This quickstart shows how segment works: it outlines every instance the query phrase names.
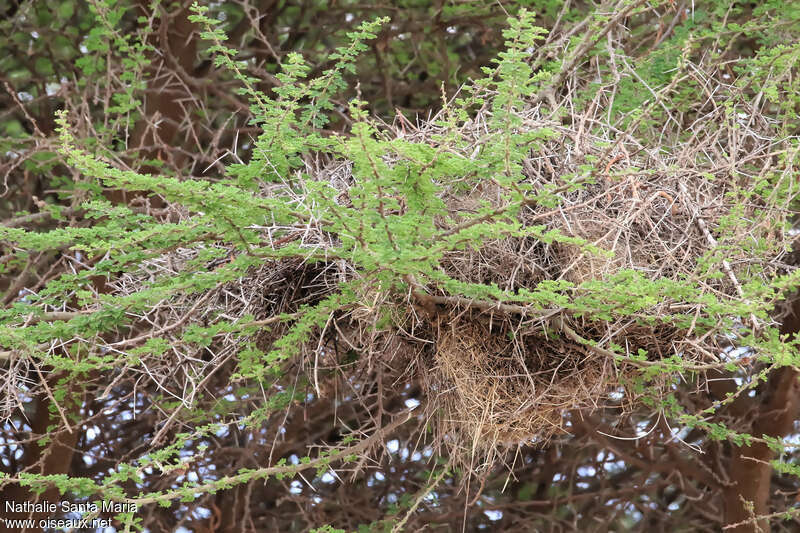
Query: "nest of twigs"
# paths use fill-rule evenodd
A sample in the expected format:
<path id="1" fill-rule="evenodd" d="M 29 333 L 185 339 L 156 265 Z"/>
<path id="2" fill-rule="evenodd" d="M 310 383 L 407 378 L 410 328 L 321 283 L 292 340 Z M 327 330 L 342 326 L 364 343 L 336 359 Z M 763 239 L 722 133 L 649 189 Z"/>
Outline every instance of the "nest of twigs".
<path id="1" fill-rule="evenodd" d="M 466 452 L 491 450 L 498 445 L 514 445 L 525 442 L 537 443 L 565 430 L 563 414 L 574 410 L 597 406 L 598 400 L 606 396 L 616 374 L 613 361 L 598 356 L 577 343 L 542 331 L 510 334 L 501 332 L 505 327 L 494 328 L 501 331 L 490 331 L 487 326 L 468 321 L 449 324 L 443 331 L 437 345 L 430 389 L 443 392 L 439 403 L 443 411 L 440 418 L 440 432 L 451 437 L 453 444 L 466 447 Z"/>
<path id="2" fill-rule="evenodd" d="M 558 130 L 558 138 L 536 149 L 525 163 L 525 181 L 537 190 L 562 186 L 563 176 L 580 174 L 580 166 L 591 159 L 599 169 L 582 189 L 563 193 L 558 208 L 527 204 L 518 217 L 525 227 L 540 224 L 581 241 L 544 243 L 534 238 L 492 239 L 476 250 L 454 251 L 442 264 L 448 275 L 465 282 L 494 284 L 510 293 L 535 287 L 543 281 L 565 281 L 573 284 L 572 296 L 589 291 L 593 280 L 611 280 L 620 275 L 635 275 L 645 280 L 699 285 L 720 302 L 742 301 L 742 280 L 768 280 L 788 268 L 783 259 L 790 245 L 788 205 L 746 199 L 736 191 L 764 176 L 775 162 L 773 146 L 782 143 L 764 115 L 741 101 L 737 123 L 725 119 L 724 108 L 711 97 L 697 113 L 701 117 L 689 126 L 690 138 L 649 150 L 632 139 L 617 140 L 612 128 L 595 128 L 592 135 L 583 130 L 586 123 L 602 124 L 602 116 L 575 115 L 560 123 L 551 122 L 535 108 L 524 111 L 527 124 Z M 493 457 L 497 451 L 521 444 L 540 444 L 571 429 L 570 417 L 612 406 L 621 418 L 642 406 L 631 389 L 622 388 L 663 358 L 678 356 L 687 367 L 701 373 L 729 362 L 730 329 L 719 316 L 716 327 L 697 328 L 696 317 L 705 316 L 703 305 L 660 296 L 638 315 L 598 319 L 576 315 L 555 304 L 550 312 L 450 297 L 433 290 L 437 310 L 434 354 L 421 360 L 431 413 L 444 443 L 462 457 Z M 470 192 L 447 196 L 454 221 L 481 205 L 502 206 L 497 187 L 487 180 L 479 182 Z M 664 395 L 672 384 L 668 374 L 649 378 L 648 396 Z M 613 354 L 612 347 L 621 346 L 625 355 L 647 354 L 647 361 L 636 362 Z M 751 315 L 741 327 L 753 331 L 769 324 Z M 715 257 L 717 276 L 704 276 L 702 262 Z M 481 116 L 473 121 L 476 146 L 483 132 Z M 421 138 L 438 132 L 429 123 L 418 132 Z M 763 246 L 756 255 L 751 252 L 754 242 Z M 696 319 L 675 322 L 676 315 Z"/>
<path id="3" fill-rule="evenodd" d="M 620 360 L 607 350 L 587 346 L 572 327 L 558 319 L 521 327 L 518 320 L 506 319 L 489 323 L 479 317 L 473 316 L 442 324 L 434 355 L 427 363 L 425 381 L 431 409 L 437 421 L 438 434 L 451 453 L 463 460 L 478 455 L 490 462 L 498 451 L 521 445 L 543 445 L 553 437 L 570 431 L 569 417 L 608 407 L 613 408 L 622 415 L 636 407 L 635 394 L 620 385 L 637 379 L 641 367 Z M 630 326 L 626 333 L 635 344 L 627 347 L 635 353 L 638 349 L 658 351 L 659 347 L 670 342 L 680 342 L 680 330 L 671 327 L 647 328 Z M 647 394 L 657 395 L 669 379 L 657 379 L 652 382 Z M 599 333 L 597 325 L 575 326 L 585 335 Z"/>
<path id="4" fill-rule="evenodd" d="M 549 128 L 558 134 L 532 150 L 519 179 L 533 191 L 556 190 L 562 202 L 555 207 L 530 202 L 517 215 L 523 226 L 541 225 L 578 240 L 572 242 L 544 241 L 531 237 L 501 237 L 487 240 L 479 249 L 453 250 L 441 262 L 441 269 L 452 278 L 471 283 L 493 284 L 510 294 L 551 280 L 571 283 L 571 298 L 590 290 L 591 280 L 608 280 L 627 271 L 647 280 L 697 283 L 721 302 L 741 301 L 741 279 L 769 279 L 786 267 L 782 261 L 789 244 L 788 207 L 732 193 L 766 175 L 783 143 L 761 111 L 733 98 L 734 87 L 698 103 L 682 134 L 664 135 L 661 147 L 650 149 L 605 122 L 601 105 L 583 114 L 575 112 L 557 120 L 538 106 L 518 112 L 527 128 Z M 613 318 L 581 316 L 555 302 L 550 310 L 457 297 L 431 284 L 398 295 L 373 286 L 359 306 L 339 310 L 304 348 L 302 365 L 318 398 L 331 394 L 372 395 L 363 405 L 376 405 L 374 395 L 413 381 L 422 385 L 418 396 L 428 403 L 426 412 L 436 418 L 439 440 L 455 452 L 484 453 L 521 443 L 540 443 L 569 429 L 569 415 L 613 404 L 623 413 L 633 408 L 630 393 L 619 386 L 642 367 L 614 356 L 614 345 L 633 355 L 644 349 L 650 362 L 674 355 L 697 368 L 724 364 L 723 336 L 697 330 L 694 322 L 677 327 L 670 316 L 700 317 L 703 305 L 658 297 L 637 316 L 618 314 Z M 278 313 L 291 313 L 334 292 L 342 281 L 358 278 L 358 268 L 343 259 L 310 266 L 297 257 L 272 262 L 248 276 L 205 294 L 182 295 L 151 310 L 142 320 L 174 342 L 168 355 L 148 361 L 147 372 L 156 385 L 180 395 L 235 355 L 242 339 L 228 334 L 207 347 L 201 360 L 182 344 L 182 325 L 218 317 L 235 321 L 248 314 L 265 323 Z M 489 176 L 469 183 L 441 184 L 441 196 L 450 213 L 438 223 L 457 225 L 483 206 L 501 207 L 506 197 Z M 146 287 L 153 271 L 176 275 L 195 251 L 181 248 L 145 263 L 139 273 L 127 274 L 117 282 L 117 293 L 130 295 Z M 355 181 L 349 161 L 308 161 L 307 175 L 335 187 L 340 205 L 349 205 L 348 190 Z M 266 242 L 294 241 L 311 250 L 335 245 L 335 238 L 312 224 L 305 228 L 263 227 Z M 415 143 L 446 137 L 436 117 L 427 123 L 395 123 L 396 133 Z M 461 128 L 464 158 L 474 157 L 486 139 L 485 118 L 481 113 Z M 260 342 L 266 349 L 288 326 L 270 323 Z M 718 255 L 719 276 L 701 276 L 702 261 Z M 582 182 L 581 188 L 563 188 L 565 175 Z M 735 212 L 734 232 L 720 233 L 719 227 L 731 224 Z M 268 184 L 261 193 L 271 195 L 282 185 Z M 732 121 L 730 109 L 746 116 L 746 120 Z M 380 319 L 390 309 L 391 325 Z M 758 242 L 758 255 L 748 252 Z M 342 379 L 345 386 L 326 385 Z M 764 327 L 763 320 L 747 326 Z M 593 161 L 594 173 L 584 169 Z M 575 109 L 565 100 L 563 109 Z"/>

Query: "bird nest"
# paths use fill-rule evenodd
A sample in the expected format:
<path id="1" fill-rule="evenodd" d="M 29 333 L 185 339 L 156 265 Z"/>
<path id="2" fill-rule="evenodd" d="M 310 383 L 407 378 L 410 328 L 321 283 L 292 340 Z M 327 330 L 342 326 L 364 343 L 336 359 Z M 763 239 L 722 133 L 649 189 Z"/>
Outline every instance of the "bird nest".
<path id="1" fill-rule="evenodd" d="M 596 408 L 615 386 L 617 374 L 613 360 L 600 357 L 577 343 L 542 330 L 509 336 L 502 325 L 491 332 L 488 326 L 465 321 L 446 325 L 436 348 L 430 388 L 438 392 L 438 403 L 442 409 L 440 429 L 442 433 L 451 436 L 456 443 L 484 451 L 499 445 L 513 445 L 523 442 L 540 442 L 565 431 L 563 414 L 577 409 Z"/>
<path id="2" fill-rule="evenodd" d="M 746 300 L 746 285 L 765 284 L 790 268 L 784 257 L 792 245 L 790 195 L 779 201 L 767 194 L 752 195 L 747 189 L 758 183 L 776 192 L 789 186 L 789 173 L 775 173 L 774 145 L 785 145 L 762 114 L 735 98 L 726 103 L 742 107 L 733 123 L 720 104 L 711 98 L 703 104 L 704 117 L 689 126 L 689 140 L 680 135 L 656 149 L 647 149 L 631 137 L 615 141 L 618 133 L 602 126 L 602 116 L 574 116 L 552 123 L 535 108 L 523 112 L 525 123 L 558 131 L 557 137 L 535 148 L 523 165 L 524 183 L 535 192 L 560 190 L 558 206 L 530 202 L 516 216 L 524 228 L 538 225 L 565 238 L 507 237 L 487 240 L 477 249 L 453 250 L 440 263 L 445 274 L 462 282 L 492 285 L 510 295 L 535 290 L 544 283 L 563 283 L 567 304 L 552 302 L 551 309 L 487 302 L 453 296 L 429 286 L 430 295 L 411 294 L 436 306 L 421 317 L 436 324 L 430 336 L 436 343 L 431 355 L 420 360 L 431 415 L 437 422 L 438 434 L 452 454 L 473 459 L 477 453 L 491 461 L 498 451 L 522 444 L 541 444 L 572 429 L 570 418 L 608 407 L 621 417 L 656 404 L 683 379 L 659 366 L 665 358 L 701 375 L 731 364 L 738 366 L 746 383 L 755 370 L 731 356 L 731 336 L 737 329 L 757 333 L 775 322 L 751 315 L 734 317 L 711 313 L 700 300 L 733 306 Z M 498 183 L 482 179 L 467 191 L 454 187 L 443 194 L 450 219 L 459 223 L 482 208 L 501 209 L 506 199 Z M 607 313 L 576 312 L 570 305 L 586 296 L 602 307 L 606 291 L 626 290 L 617 299 L 621 306 Z M 637 280 L 662 286 L 662 292 L 637 293 Z M 476 147 L 483 133 L 480 116 L 474 120 Z M 634 313 L 620 311 L 627 298 L 639 307 Z M 564 187 L 565 176 L 582 180 L 581 187 Z M 427 124 L 417 135 L 428 137 L 435 128 Z M 678 288 L 690 286 L 703 296 L 692 296 Z M 600 125 L 590 134 L 583 130 L 585 122 Z"/>
<path id="3" fill-rule="evenodd" d="M 601 105 L 582 115 L 575 112 L 557 120 L 539 106 L 517 112 L 523 126 L 532 130 L 547 128 L 556 134 L 538 144 L 524 161 L 518 184 L 535 196 L 549 191 L 559 202 L 526 202 L 514 216 L 523 229 L 542 225 L 544 232 L 558 232 L 559 239 L 520 235 L 489 237 L 477 248 L 452 249 L 439 260 L 438 270 L 458 282 L 492 286 L 510 296 L 537 290 L 543 284 L 559 284 L 550 306 L 466 298 L 429 280 L 417 288 L 378 283 L 365 289 L 360 302 L 332 312 L 325 326 L 313 328 L 302 350 L 302 365 L 317 398 L 346 389 L 351 396 L 372 394 L 363 406 L 385 405 L 373 395 L 405 394 L 401 385 L 420 384 L 418 395 L 437 422 L 438 438 L 455 452 L 488 454 L 510 445 L 542 442 L 570 429 L 569 416 L 608 406 L 633 406 L 636 393 L 621 387 L 664 358 L 677 357 L 692 369 L 711 368 L 729 363 L 724 356 L 728 317 L 706 312 L 705 304 L 674 289 L 671 294 L 626 294 L 639 305 L 634 312 L 591 313 L 606 304 L 596 282 L 607 282 L 606 289 L 636 291 L 632 278 L 673 287 L 692 285 L 717 303 L 742 302 L 744 283 L 767 282 L 786 268 L 783 259 L 790 246 L 790 194 L 784 204 L 747 193 L 747 186 L 757 182 L 776 191 L 789 186 L 790 174 L 773 170 L 784 164 L 774 156 L 792 139 L 781 139 L 760 112 L 732 96 L 733 87 L 700 103 L 693 111 L 700 118 L 653 150 L 604 122 Z M 198 382 L 236 354 L 244 339 L 229 333 L 208 348 L 203 361 L 191 357 L 192 347 L 183 347 L 183 325 L 217 316 L 235 321 L 249 317 L 271 329 L 258 340 L 265 350 L 292 324 L 275 318 L 279 313 L 295 313 L 335 293 L 344 281 L 363 279 L 360 267 L 344 258 L 306 263 L 301 256 L 277 257 L 242 278 L 204 294 L 182 294 L 150 310 L 143 319 L 172 342 L 171 358 L 153 358 L 148 370 L 157 386 L 180 390 L 186 384 L 174 375 L 176 368 L 191 367 Z M 435 184 L 447 213 L 437 214 L 437 225 L 455 227 L 485 208 L 502 209 L 510 193 L 489 177 Z M 352 206 L 348 191 L 357 182 L 351 162 L 308 158 L 305 176 L 334 188 L 338 205 Z M 117 293 L 129 295 L 147 288 L 152 271 L 177 275 L 197 250 L 179 249 L 143 263 L 140 273 L 125 274 L 117 283 Z M 321 257 L 327 248 L 336 248 L 338 238 L 312 222 L 306 228 L 263 226 L 266 243 L 293 242 Z M 395 134 L 410 142 L 436 144 L 451 134 L 437 117 L 426 123 L 395 125 Z M 485 110 L 460 127 L 459 157 L 471 159 L 487 139 Z M 264 196 L 300 194 L 286 185 L 269 183 L 260 191 Z M 748 328 L 769 326 L 767 319 L 754 317 Z M 731 121 L 731 110 L 748 115 L 746 122 Z M 383 160 L 390 168 L 400 156 L 388 154 Z M 670 380 L 655 381 L 654 395 Z M 341 379 L 347 387 L 327 385 Z"/>

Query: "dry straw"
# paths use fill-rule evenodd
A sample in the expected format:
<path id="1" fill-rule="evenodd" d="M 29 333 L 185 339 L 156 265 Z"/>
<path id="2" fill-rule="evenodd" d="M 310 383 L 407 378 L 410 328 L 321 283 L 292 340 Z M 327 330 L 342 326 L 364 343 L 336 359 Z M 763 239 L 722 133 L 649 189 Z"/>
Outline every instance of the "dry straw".
<path id="1" fill-rule="evenodd" d="M 538 189 L 563 186 L 565 175 L 583 176 L 583 188 L 560 192 L 561 205 L 548 207 L 529 201 L 518 215 L 523 225 L 541 224 L 606 250 L 598 254 L 581 245 L 540 242 L 532 237 L 488 239 L 480 248 L 448 252 L 440 266 L 445 273 L 464 282 L 494 284 L 505 291 L 532 290 L 543 280 L 564 280 L 578 285 L 631 269 L 650 281 L 664 279 L 696 285 L 723 302 L 742 301 L 741 280 L 769 279 L 782 270 L 787 247 L 789 206 L 743 195 L 740 190 L 780 166 L 775 154 L 792 149 L 760 110 L 737 99 L 734 87 L 700 100 L 682 116 L 667 116 L 661 132 L 651 125 L 648 135 L 662 136 L 659 146 L 649 146 L 607 121 L 602 104 L 579 112 L 567 93 L 557 115 L 538 106 L 518 112 L 526 129 L 551 128 L 557 135 L 531 151 L 519 180 Z M 448 294 L 433 285 L 420 287 L 411 280 L 410 291 L 398 294 L 376 285 L 364 293 L 360 304 L 332 313 L 323 330 L 305 345 L 302 365 L 316 396 L 361 398 L 371 411 L 391 408 L 381 402 L 391 388 L 412 387 L 435 426 L 437 440 L 457 456 L 493 458 L 496 452 L 521 443 L 541 443 L 570 429 L 569 417 L 611 405 L 622 414 L 636 407 L 637 396 L 630 390 L 620 389 L 643 365 L 614 357 L 612 344 L 631 354 L 646 349 L 650 363 L 677 354 L 695 371 L 718 366 L 725 347 L 717 330 L 700 332 L 694 322 L 680 328 L 667 319 L 668 315 L 702 316 L 702 305 L 663 299 L 636 315 L 603 320 L 577 316 L 557 306 L 545 311 L 524 306 L 475 301 Z M 169 396 L 182 399 L 188 405 L 223 364 L 235 359 L 244 339 L 234 334 L 222 334 L 201 354 L 180 339 L 186 325 L 223 319 L 236 321 L 251 313 L 264 327 L 257 344 L 266 349 L 288 326 L 271 321 L 279 313 L 290 313 L 335 291 L 338 284 L 364 275 L 345 259 L 313 264 L 294 258 L 269 262 L 243 278 L 200 294 L 177 295 L 136 320 L 172 343 L 167 354 L 145 359 L 138 372 Z M 465 221 L 483 202 L 499 209 L 506 195 L 488 175 L 475 180 L 440 185 L 453 222 Z M 145 288 L 154 275 L 176 275 L 198 251 L 186 248 L 146 262 L 140 271 L 121 276 L 115 283 L 117 294 L 131 294 Z M 310 222 L 304 227 L 263 226 L 265 242 L 292 241 L 317 252 L 335 244 L 337 239 Z M 320 158 L 307 161 L 307 174 L 338 189 L 337 202 L 347 206 L 352 164 Z M 488 111 L 483 110 L 461 128 L 463 158 L 474 157 L 493 133 L 486 128 Z M 414 124 L 400 120 L 385 129 L 410 141 L 432 143 L 445 127 L 433 120 Z M 700 272 L 700 259 L 718 254 L 726 260 L 717 263 L 721 276 L 707 277 Z M 737 208 L 733 229 L 719 242 L 721 221 Z M 123 353 L 130 347 L 97 341 L 97 349 Z M 773 187 L 791 186 L 788 170 Z M 268 196 L 283 186 L 270 184 L 261 191 Z M 711 82 L 723 88 L 723 80 L 700 79 L 699 83 Z M 760 246 L 758 255 L 749 254 L 755 242 Z M 597 93 L 599 103 L 614 96 Z M 758 320 L 746 327 L 764 327 Z M 294 190 L 298 206 L 304 199 Z"/>

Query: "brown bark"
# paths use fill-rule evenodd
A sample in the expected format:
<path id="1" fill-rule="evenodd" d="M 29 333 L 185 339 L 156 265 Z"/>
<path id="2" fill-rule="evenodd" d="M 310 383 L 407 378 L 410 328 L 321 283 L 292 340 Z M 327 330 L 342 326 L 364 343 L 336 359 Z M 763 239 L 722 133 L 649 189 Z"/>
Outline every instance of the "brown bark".
<path id="1" fill-rule="evenodd" d="M 196 26 L 188 21 L 190 2 L 183 1 L 181 7 L 170 13 L 162 13 L 162 18 L 153 45 L 163 53 L 163 65 L 155 63 L 149 74 L 148 89 L 156 89 L 149 92 L 145 104 L 145 117 L 135 125 L 131 146 L 170 146 L 177 132 L 185 114 L 185 108 L 182 102 L 187 96 L 184 91 L 173 91 L 165 90 L 171 85 L 179 86 L 180 73 L 192 73 L 197 53 Z M 143 2 L 143 10 L 149 12 L 149 2 Z M 163 66 L 168 74 L 159 76 L 159 71 Z M 158 150 L 150 150 L 147 156 L 157 155 Z"/>
<path id="2" fill-rule="evenodd" d="M 65 429 L 58 407 L 60 407 L 68 421 L 79 416 L 82 401 L 72 401 L 73 394 L 79 391 L 83 384 L 81 380 L 70 380 L 64 402 L 60 406 L 55 406 L 50 398 L 44 395 L 40 396 L 35 415 L 31 421 L 31 442 L 25 447 L 24 464 L 24 471 L 35 474 L 46 475 L 69 474 L 74 453 L 81 430 L 80 426 Z M 61 497 L 56 487 L 52 486 L 39 495 L 17 483 L 11 483 L 0 490 L 0 502 L 10 501 L 17 503 L 28 502 L 32 504 L 43 502 L 59 503 Z M 28 513 L 15 513 L 7 512 L 4 504 L 0 509 L 0 519 L 33 519 L 37 521 L 46 518 L 57 518 L 51 512 Z M 50 442 L 44 446 L 39 446 L 37 440 L 48 435 L 52 436 Z M 42 528 L 37 527 L 23 529 L 27 533 L 42 532 Z M 57 380 L 54 376 L 49 381 L 49 387 L 54 386 Z M 47 428 L 58 427 L 58 432 L 49 432 Z"/>
<path id="3" fill-rule="evenodd" d="M 178 83 L 176 71 L 191 72 L 196 56 L 195 26 L 188 21 L 190 2 L 184 1 L 179 8 L 170 13 L 163 13 L 153 45 L 162 52 L 165 65 L 154 62 L 150 78 L 148 95 L 144 105 L 145 116 L 135 125 L 131 141 L 131 147 L 148 147 L 142 150 L 141 156 L 148 159 L 162 158 L 163 154 L 161 150 L 149 147 L 171 147 L 185 113 L 181 100 L 186 98 L 185 92 L 165 90 L 171 85 Z M 44 475 L 69 474 L 81 427 L 71 428 L 71 432 L 64 429 L 61 415 L 47 395 L 41 395 L 37 400 L 37 410 L 31 422 L 33 439 L 48 435 L 48 428 L 59 427 L 59 431 L 51 435 L 51 441 L 46 447 L 39 447 L 35 439 L 25 446 L 22 471 Z M 38 496 L 33 492 L 17 483 L 11 483 L 0 489 L 0 502 L 11 501 L 22 503 L 57 502 L 62 498 L 56 488 L 52 486 Z M 82 402 L 71 402 L 71 395 L 82 382 L 74 379 L 69 386 L 70 393 L 61 408 L 68 421 L 71 414 L 78 415 Z M 44 518 L 56 518 L 51 512 L 33 513 L 5 513 L 5 506 L 0 506 L 0 518 L 31 518 L 37 521 Z M 121 190 L 108 191 L 107 197 L 114 203 L 127 203 L 136 196 Z M 99 277 L 94 280 L 96 290 L 101 293 L 106 292 L 104 279 Z M 150 9 L 148 3 L 142 1 L 142 7 L 147 13 Z M 55 384 L 55 378 L 50 378 L 48 387 L 52 388 Z M 151 202 L 151 207 L 161 207 L 160 202 Z M 38 532 L 43 530 L 37 527 L 26 532 Z M 145 172 L 156 170 L 151 168 L 144 168 Z M 165 76 L 164 71 L 173 73 Z M 12 476 L 20 472 L 11 472 Z"/>
<path id="4" fill-rule="evenodd" d="M 174 145 L 176 136 L 187 113 L 187 106 L 191 106 L 190 95 L 184 90 L 170 90 L 171 86 L 182 89 L 181 79 L 189 77 L 193 74 L 195 61 L 197 57 L 197 27 L 187 19 L 191 13 L 189 9 L 192 3 L 184 0 L 178 8 L 171 12 L 162 12 L 159 26 L 154 33 L 152 45 L 162 54 L 151 58 L 152 62 L 148 75 L 148 84 L 144 104 L 144 117 L 137 122 L 133 129 L 130 142 L 130 147 L 140 149 L 140 157 L 146 159 L 165 159 L 178 156 L 180 160 L 169 161 L 171 168 L 180 168 L 186 159 L 186 155 L 168 149 Z M 108 197 L 112 202 L 126 204 L 139 195 L 122 190 L 114 190 L 108 192 Z M 142 1 L 140 7 L 143 13 L 150 13 L 149 2 Z M 155 208 L 165 207 L 157 197 L 149 203 Z M 140 170 L 156 173 L 157 168 L 146 166 Z"/>
<path id="5" fill-rule="evenodd" d="M 724 490 L 725 512 L 725 524 L 734 526 L 727 530 L 736 533 L 765 532 L 769 531 L 768 520 L 755 518 L 770 513 L 769 502 L 772 469 L 770 462 L 776 455 L 763 443 L 758 442 L 750 446 L 732 447 L 728 472 L 731 484 Z M 759 438 L 765 435 L 777 438 L 785 437 L 791 432 L 800 409 L 800 382 L 798 372 L 794 367 L 785 367 L 772 373 L 767 384 L 768 398 L 755 408 L 751 434 L 755 437 Z M 780 333 L 794 335 L 800 332 L 800 300 L 795 300 L 790 315 L 784 320 Z M 737 415 L 744 414 L 744 406 L 740 402 Z M 743 401 L 752 400 L 743 396 Z"/>

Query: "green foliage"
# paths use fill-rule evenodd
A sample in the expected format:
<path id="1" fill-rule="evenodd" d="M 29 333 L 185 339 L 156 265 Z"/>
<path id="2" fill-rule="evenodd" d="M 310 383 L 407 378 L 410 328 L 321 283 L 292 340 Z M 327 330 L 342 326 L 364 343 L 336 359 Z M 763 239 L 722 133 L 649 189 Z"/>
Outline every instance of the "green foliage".
<path id="1" fill-rule="evenodd" d="M 560 210 L 565 196 L 598 183 L 602 163 L 587 157 L 579 173 L 560 175 L 556 184 L 537 187 L 524 178 L 524 161 L 557 135 L 554 127 L 527 125 L 521 112 L 557 78 L 564 63 L 554 60 L 535 66 L 530 56 L 550 44 L 535 15 L 521 7 L 502 34 L 506 45 L 493 64 L 453 102 L 445 98 L 435 124 L 441 131 L 426 139 L 386 135 L 350 82 L 360 62 L 391 23 L 385 16 L 361 23 L 321 61 L 327 68 L 317 69 L 299 53 L 288 53 L 273 73 L 279 84 L 266 91 L 225 31 L 242 16 L 237 7 L 193 5 L 189 20 L 200 27 L 213 65 L 228 72 L 250 104 L 250 125 L 259 129 L 248 160 L 229 164 L 218 180 L 150 173 L 117 164 L 115 132 L 141 117 L 152 45 L 147 23 L 134 32 L 122 31 L 129 4 L 108 0 L 92 2 L 87 13 L 66 0 L 51 11 L 27 7 L 41 25 L 67 24 L 66 33 L 87 32 L 82 56 L 67 42 L 53 41 L 54 62 L 35 41 L 30 66 L 2 57 L 0 65 L 14 82 L 59 75 L 62 61 L 73 60 L 82 76 L 78 84 L 103 83 L 107 57 L 117 57 L 125 71 L 106 104 L 101 138 L 90 140 L 76 136 L 77 114 L 57 111 L 58 151 L 47 151 L 28 163 L 39 169 L 67 168 L 78 177 L 54 176 L 53 181 L 90 223 L 40 231 L 0 226 L 0 239 L 12 250 L 2 268 L 23 270 L 33 254 L 68 251 L 93 260 L 93 268 L 61 273 L 34 294 L 16 297 L 0 313 L 0 346 L 68 375 L 52 394 L 58 404 L 69 401 L 66 380 L 125 367 L 143 367 L 145 359 L 164 357 L 172 347 L 165 331 L 156 331 L 122 353 L 95 350 L 93 340 L 130 329 L 157 304 L 183 296 L 198 296 L 236 281 L 267 262 L 292 260 L 312 265 L 344 261 L 354 273 L 289 313 L 279 313 L 263 330 L 252 316 L 236 321 L 220 315 L 182 327 L 179 340 L 200 354 L 222 336 L 238 335 L 234 399 L 218 399 L 209 411 L 165 396 L 153 401 L 166 411 L 184 409 L 180 420 L 192 428 L 161 448 L 121 465 L 100 483 L 88 479 L 20 474 L 20 482 L 40 493 L 52 484 L 63 494 L 168 505 L 268 477 L 289 478 L 308 467 L 322 475 L 334 460 L 354 461 L 357 457 L 335 451 L 300 458 L 294 466 L 281 457 L 274 467 L 246 468 L 221 479 L 191 481 L 171 490 L 126 496 L 120 487 L 128 481 L 142 482 L 149 468 L 167 474 L 181 471 L 203 454 L 183 456 L 188 442 L 199 442 L 238 423 L 253 428 L 306 396 L 301 387 L 286 388 L 281 376 L 332 319 L 364 306 L 366 295 L 378 294 L 376 331 L 400 327 L 395 307 L 413 293 L 498 306 L 524 306 L 528 313 L 555 308 L 577 319 L 600 323 L 624 319 L 636 325 L 667 326 L 709 335 L 722 327 L 771 368 L 800 365 L 796 339 L 783 338 L 774 327 L 747 333 L 739 327 L 753 317 L 763 320 L 799 285 L 796 270 L 763 284 L 756 268 L 740 279 L 741 298 L 733 300 L 708 289 L 708 282 L 726 277 L 727 257 L 733 253 L 761 256 L 774 246 L 762 235 L 748 241 L 737 234 L 748 204 L 796 210 L 797 184 L 782 171 L 764 171 L 725 199 L 735 207 L 718 220 L 715 245 L 682 280 L 652 279 L 635 270 L 622 269 L 606 277 L 579 282 L 545 279 L 528 288 L 504 289 L 492 282 L 473 283 L 454 278 L 441 267 L 449 253 L 480 248 L 490 239 L 525 239 L 546 247 L 572 247 L 584 254 L 611 259 L 613 252 L 543 224 L 522 224 L 519 215 L 530 206 Z M 744 36 L 762 44 L 742 66 L 740 81 L 776 110 L 787 133 L 796 127 L 799 88 L 795 71 L 800 45 L 776 43 L 758 23 L 719 23 L 710 11 L 678 25 L 671 36 L 630 65 L 608 114 L 619 128 L 647 138 L 675 113 L 693 114 L 698 80 L 676 87 L 689 76 L 687 58 L 702 46 L 727 47 Z M 622 363 L 638 364 L 642 371 L 625 386 L 644 396 L 651 383 L 702 370 L 676 354 L 630 353 L 612 342 L 606 351 Z M 759 436 L 738 433 L 706 418 L 734 400 L 732 395 L 698 413 L 686 413 L 673 396 L 653 395 L 643 401 L 683 425 L 704 430 L 709 438 L 749 447 Z M 140 290 L 125 296 L 89 290 L 96 281 L 139 272 L 141 265 L 179 248 L 196 253 L 176 275 L 152 275 Z M 160 197 L 185 211 L 179 222 L 167 222 L 105 198 L 109 189 Z M 311 175 L 309 161 L 318 155 L 352 165 L 346 201 L 331 182 Z M 443 197 L 484 184 L 498 187 L 495 203 L 481 202 L 473 212 L 452 213 Z M 316 229 L 331 243 L 321 250 L 290 240 L 274 245 L 303 227 Z M 617 71 L 598 68 L 598 78 L 576 100 L 587 107 Z M 487 110 L 486 135 L 477 141 L 460 133 L 480 108 Z M 7 121 L 2 150 L 12 150 L 25 135 L 19 122 Z M 241 397 L 262 393 L 263 407 L 242 417 L 237 411 Z M 59 308 L 66 300 L 87 311 L 67 316 L 48 314 L 44 308 Z M 525 2 L 551 18 L 558 12 L 556 2 Z M 649 313 L 670 304 L 698 310 L 693 317 L 679 312 Z M 45 204 L 41 209 L 57 221 L 64 220 L 63 206 Z M 388 514 L 412 508 L 411 496 L 405 493 Z M 392 44 L 393 60 L 410 62 L 406 48 Z M 350 122 L 345 133 L 326 130 L 343 116 Z M 788 232 L 785 221 L 765 221 L 768 231 Z M 794 28 L 800 15 L 793 7 L 786 12 L 786 25 Z M 778 154 L 785 169 L 798 157 L 796 152 Z M 599 45 L 588 48 L 587 57 L 611 56 Z M 516 498 L 531 501 L 534 487 L 523 487 Z M 594 349 L 598 342 L 575 335 L 572 340 Z M 68 341 L 74 343 L 54 355 L 48 347 Z M 766 379 L 766 369 L 736 394 Z M 796 474 L 796 467 L 776 462 L 776 469 Z M 205 266 L 230 255 L 231 260 L 212 269 Z M 447 4 L 441 11 L 460 14 L 460 6 Z M 374 525 L 375 530 L 396 525 L 393 519 Z M 328 525 L 312 531 L 332 533 L 342 531 Z M 736 120 L 736 102 L 730 102 L 729 119 Z M 280 228 L 274 235 L 261 231 L 268 226 Z M 124 517 L 130 527 L 137 527 L 132 515 Z M 259 335 L 266 331 L 273 336 L 267 343 Z M 213 14 L 230 13 L 223 23 Z M 754 10 L 766 14 L 772 3 Z M 566 335 L 552 327 L 547 335 Z"/>

